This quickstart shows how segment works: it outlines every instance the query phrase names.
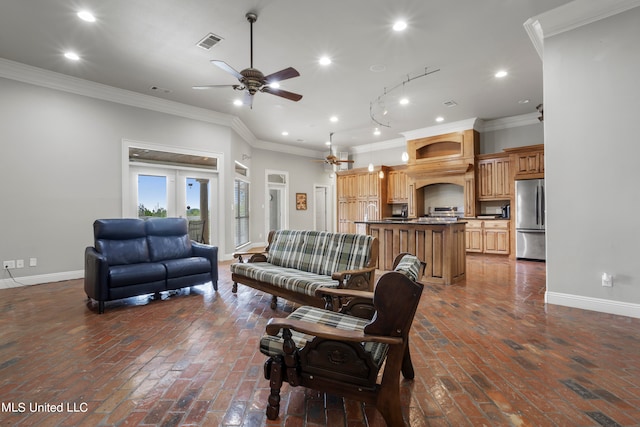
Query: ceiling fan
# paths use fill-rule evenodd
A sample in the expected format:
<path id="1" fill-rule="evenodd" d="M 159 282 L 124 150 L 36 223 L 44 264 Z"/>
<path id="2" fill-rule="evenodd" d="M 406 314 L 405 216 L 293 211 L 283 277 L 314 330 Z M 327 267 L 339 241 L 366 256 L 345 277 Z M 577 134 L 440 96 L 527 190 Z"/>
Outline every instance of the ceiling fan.
<path id="1" fill-rule="evenodd" d="M 354 163 L 354 161 L 352 160 L 344 159 L 340 159 L 335 155 L 333 154 L 332 147 L 332 139 L 333 133 L 330 133 L 330 139 L 328 143 L 329 151 L 329 155 L 328 155 L 322 160 L 317 160 L 315 161 L 322 162 L 332 165 L 339 165 L 343 163 Z"/>
<path id="2" fill-rule="evenodd" d="M 195 86 L 192 89 L 209 89 L 219 87 L 231 87 L 236 90 L 245 91 L 243 103 L 252 106 L 253 98 L 256 92 L 263 92 L 282 97 L 297 102 L 302 98 L 302 95 L 284 90 L 274 87 L 276 82 L 300 76 L 298 71 L 291 67 L 286 68 L 266 76 L 259 70 L 253 67 L 253 24 L 257 19 L 257 13 L 249 12 L 246 17 L 250 24 L 250 67 L 239 72 L 225 62 L 220 60 L 211 60 L 211 63 L 237 78 L 241 84 L 227 85 L 217 85 Z"/>

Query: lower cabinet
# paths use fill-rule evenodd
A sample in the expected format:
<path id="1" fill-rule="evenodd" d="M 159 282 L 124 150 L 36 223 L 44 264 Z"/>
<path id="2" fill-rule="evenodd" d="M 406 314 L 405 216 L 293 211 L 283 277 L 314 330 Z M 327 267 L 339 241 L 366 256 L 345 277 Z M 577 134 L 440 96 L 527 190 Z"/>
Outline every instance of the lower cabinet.
<path id="1" fill-rule="evenodd" d="M 510 222 L 507 220 L 467 220 L 466 231 L 466 252 L 508 255 L 510 254 L 510 233 L 509 228 Z"/>

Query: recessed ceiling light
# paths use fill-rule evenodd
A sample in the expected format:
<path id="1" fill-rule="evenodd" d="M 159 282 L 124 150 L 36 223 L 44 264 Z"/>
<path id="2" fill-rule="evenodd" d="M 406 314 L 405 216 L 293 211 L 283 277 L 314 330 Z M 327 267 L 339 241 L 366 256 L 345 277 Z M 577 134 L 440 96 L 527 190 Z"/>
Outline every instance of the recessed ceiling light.
<path id="1" fill-rule="evenodd" d="M 437 116 L 439 117 L 436 117 L 435 121 L 438 122 L 443 122 L 444 120 L 445 119 L 441 116 Z"/>
<path id="2" fill-rule="evenodd" d="M 338 122 L 338 120 L 339 120 L 337 116 L 331 116 L 330 119 L 330 121 L 336 123 L 334 122 Z"/>
<path id="3" fill-rule="evenodd" d="M 405 21 L 399 20 L 401 21 L 396 21 L 393 26 L 393 30 L 398 32 L 401 31 L 405 30 L 407 28 L 407 24 Z"/>
<path id="4" fill-rule="evenodd" d="M 81 19 L 87 22 L 95 22 L 96 20 L 95 16 L 90 12 L 86 11 L 81 11 L 77 13 L 77 16 Z"/>
<path id="5" fill-rule="evenodd" d="M 375 64 L 369 67 L 370 71 L 378 73 L 379 72 L 383 72 L 386 70 L 386 66 L 382 64 Z"/>
<path id="6" fill-rule="evenodd" d="M 288 136 L 289 134 L 289 132 L 285 131 L 284 130 L 281 134 L 284 136 Z"/>
<path id="7" fill-rule="evenodd" d="M 503 70 L 501 70 L 495 73 L 495 75 L 496 78 L 502 78 L 507 76 L 508 75 L 507 71 Z"/>
<path id="8" fill-rule="evenodd" d="M 405 105 L 409 104 L 409 99 L 407 98 L 401 98 L 399 101 L 400 105 Z"/>
<path id="9" fill-rule="evenodd" d="M 375 136 L 379 136 L 381 133 L 379 129 L 380 128 L 375 128 L 373 133 Z"/>
<path id="10" fill-rule="evenodd" d="M 74 61 L 78 61 L 80 58 L 76 53 L 72 52 L 67 52 L 63 54 L 66 58 Z"/>
<path id="11" fill-rule="evenodd" d="M 234 105 L 237 106 L 242 106 L 243 104 L 242 100 L 238 99 L 235 99 L 233 102 Z"/>
<path id="12" fill-rule="evenodd" d="M 331 145 L 331 141 L 327 141 L 326 140 L 325 145 L 330 146 Z"/>
<path id="13" fill-rule="evenodd" d="M 329 65 L 333 62 L 332 61 L 328 56 L 324 56 L 319 59 L 319 64 L 325 66 Z"/>
<path id="14" fill-rule="evenodd" d="M 520 104 L 526 104 L 530 102 L 530 100 L 528 99 L 522 99 L 517 102 Z"/>

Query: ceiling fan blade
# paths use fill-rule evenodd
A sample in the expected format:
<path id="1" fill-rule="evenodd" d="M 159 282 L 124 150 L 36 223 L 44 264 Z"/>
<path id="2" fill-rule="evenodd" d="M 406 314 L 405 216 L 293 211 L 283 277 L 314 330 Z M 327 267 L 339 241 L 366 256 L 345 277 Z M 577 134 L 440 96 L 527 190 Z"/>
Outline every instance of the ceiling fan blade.
<path id="1" fill-rule="evenodd" d="M 338 160 L 335 162 L 340 163 L 354 163 L 354 160 Z"/>
<path id="2" fill-rule="evenodd" d="M 285 98 L 296 102 L 302 99 L 302 95 L 280 89 L 272 88 L 268 86 L 266 86 L 261 89 L 261 91 Z"/>
<path id="3" fill-rule="evenodd" d="M 214 88 L 225 87 L 233 87 L 234 89 L 240 86 L 238 85 L 232 85 L 226 84 L 224 85 L 209 85 L 197 86 L 193 86 L 192 89 L 201 90 L 205 90 Z"/>
<path id="4" fill-rule="evenodd" d="M 246 105 L 248 105 L 252 110 L 253 99 L 254 97 L 247 91 L 246 91 L 243 98 L 243 104 Z"/>
<path id="5" fill-rule="evenodd" d="M 292 67 L 288 67 L 288 68 L 278 71 L 269 75 L 264 78 L 267 83 L 277 82 L 296 77 L 300 76 L 299 72 Z"/>
<path id="6" fill-rule="evenodd" d="M 243 78 L 242 74 L 241 74 L 232 67 L 225 62 L 224 61 L 216 60 L 211 60 L 210 62 L 228 73 L 233 75 L 234 76 L 239 80 Z"/>

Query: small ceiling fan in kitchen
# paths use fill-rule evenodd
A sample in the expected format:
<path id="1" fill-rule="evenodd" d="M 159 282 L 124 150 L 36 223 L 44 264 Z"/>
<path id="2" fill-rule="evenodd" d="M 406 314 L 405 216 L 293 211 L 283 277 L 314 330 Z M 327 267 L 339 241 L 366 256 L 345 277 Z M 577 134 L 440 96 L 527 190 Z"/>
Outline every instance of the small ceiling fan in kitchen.
<path id="1" fill-rule="evenodd" d="M 252 107 L 253 97 L 257 92 L 262 92 L 267 93 L 298 102 L 302 97 L 302 95 L 277 88 L 277 83 L 284 80 L 296 77 L 300 75 L 296 69 L 289 67 L 265 76 L 261 71 L 253 67 L 253 25 L 257 20 L 257 13 L 249 12 L 246 17 L 250 24 L 250 67 L 246 68 L 239 72 L 225 62 L 220 60 L 211 60 L 211 63 L 238 79 L 239 84 L 193 86 L 193 89 L 209 89 L 223 87 L 231 87 L 235 90 L 241 91 L 245 91 L 243 103 Z"/>
<path id="2" fill-rule="evenodd" d="M 329 148 L 329 154 L 322 160 L 317 160 L 315 161 L 322 162 L 323 162 L 330 165 L 339 165 L 343 163 L 352 163 L 355 161 L 346 159 L 341 159 L 335 155 L 333 154 L 332 145 L 332 139 L 333 133 L 330 133 L 330 138 L 328 143 L 327 144 Z"/>

